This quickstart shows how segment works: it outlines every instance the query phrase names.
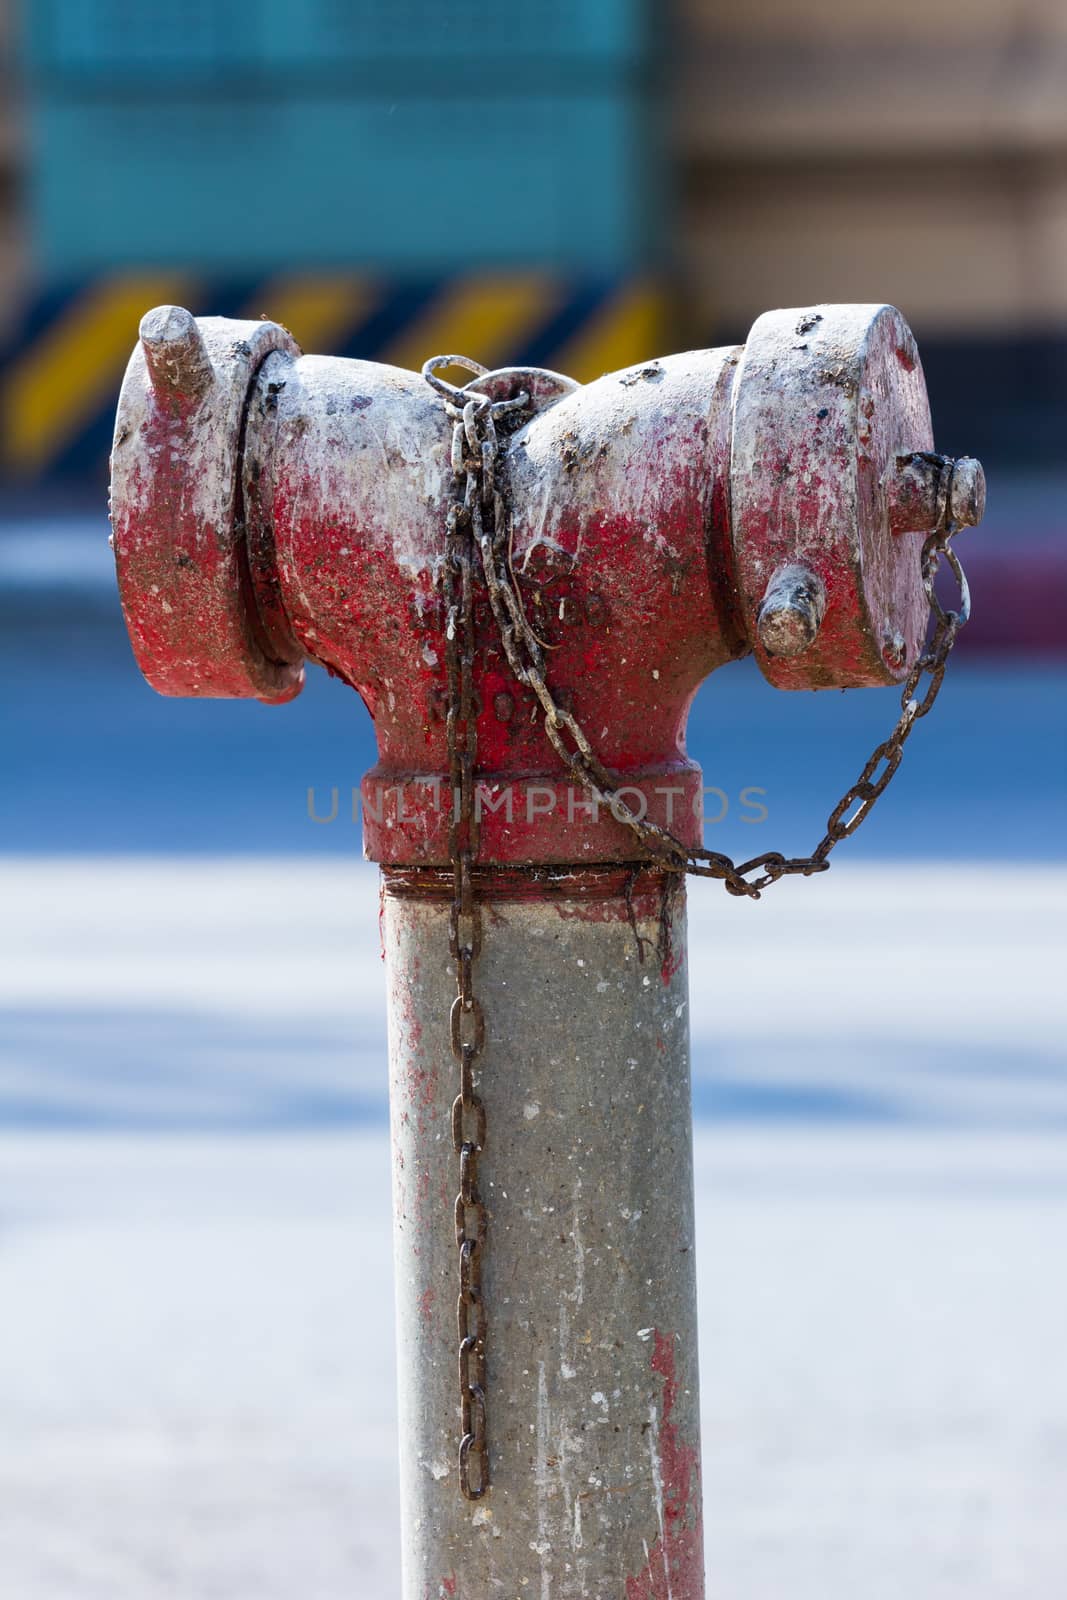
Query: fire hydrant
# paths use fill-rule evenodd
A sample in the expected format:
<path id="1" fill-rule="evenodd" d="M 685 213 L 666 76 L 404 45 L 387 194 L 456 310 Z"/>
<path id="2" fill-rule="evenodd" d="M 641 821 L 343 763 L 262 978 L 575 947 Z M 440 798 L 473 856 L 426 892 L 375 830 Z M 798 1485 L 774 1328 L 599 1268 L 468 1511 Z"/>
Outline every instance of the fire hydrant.
<path id="1" fill-rule="evenodd" d="M 125 614 L 140 669 L 163 694 L 292 699 L 310 658 L 357 689 L 373 716 L 380 760 L 362 782 L 365 852 L 382 866 L 389 1009 L 405 1600 L 530 1596 L 694 1600 L 704 1595 L 683 867 L 695 864 L 745 894 L 790 870 L 817 872 L 848 821 L 800 863 L 769 854 L 739 868 L 701 849 L 701 774 L 685 753 L 686 714 L 699 684 L 719 665 L 752 651 L 768 679 L 783 689 L 912 684 L 921 667 L 931 588 L 923 554 L 939 527 L 977 522 L 985 493 L 978 463 L 935 457 L 923 377 L 911 331 L 891 307 L 824 306 L 761 316 L 744 346 L 672 356 L 579 386 L 555 373 L 509 368 L 450 385 L 442 361 L 419 373 L 301 353 L 284 328 L 159 309 L 146 315 L 120 398 L 112 464 L 112 535 Z M 905 709 L 900 737 L 848 797 L 865 807 L 891 774 L 916 711 Z"/>

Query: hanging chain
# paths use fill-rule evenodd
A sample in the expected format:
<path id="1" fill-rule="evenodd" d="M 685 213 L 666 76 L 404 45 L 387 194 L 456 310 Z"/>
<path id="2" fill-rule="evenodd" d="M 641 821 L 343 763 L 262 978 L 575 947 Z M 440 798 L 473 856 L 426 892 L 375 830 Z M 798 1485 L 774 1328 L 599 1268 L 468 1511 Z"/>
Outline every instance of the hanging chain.
<path id="1" fill-rule="evenodd" d="M 615 778 L 595 754 L 580 724 L 553 696 L 546 681 L 544 648 L 527 620 L 507 555 L 507 535 L 499 520 L 492 530 L 483 530 L 480 545 L 490 599 L 507 657 L 518 682 L 532 689 L 544 711 L 546 736 L 574 779 L 607 807 L 668 870 L 720 879 L 731 894 L 758 899 L 764 888 L 789 875 L 810 876 L 828 869 L 830 852 L 861 825 L 899 767 L 904 745 L 918 719 L 928 714 L 940 689 L 947 658 L 970 613 L 970 596 L 962 566 L 949 541 L 958 527 L 946 520 L 944 508 L 937 529 L 923 542 L 921 572 L 925 594 L 936 621 L 933 633 L 903 685 L 900 716 L 890 736 L 876 747 L 859 776 L 830 813 L 823 837 L 809 856 L 788 858 L 773 850 L 737 864 L 727 855 L 700 847 L 687 847 L 666 829 L 635 813 L 618 794 Z M 959 585 L 960 599 L 957 610 L 943 608 L 933 585 L 942 556 L 947 561 Z M 915 697 L 926 674 L 931 679 L 920 699 Z M 947 507 L 950 498 L 947 484 L 941 507 Z"/>
<path id="2" fill-rule="evenodd" d="M 940 691 L 949 655 L 970 614 L 970 594 L 963 568 L 950 542 L 959 526 L 948 518 L 953 463 L 945 461 L 937 524 L 921 550 L 921 579 L 935 626 L 902 687 L 900 715 L 890 735 L 874 749 L 859 776 L 830 812 L 823 837 L 808 856 L 790 858 L 774 850 L 736 864 L 728 855 L 684 844 L 666 829 L 635 813 L 621 797 L 614 775 L 600 762 L 578 720 L 557 701 L 547 683 L 545 649 L 527 619 L 521 593 L 511 570 L 507 515 L 495 483 L 499 445 L 495 417 L 527 405 L 526 392 L 498 402 L 473 387 L 487 369 L 463 356 L 438 356 L 424 363 L 423 376 L 442 397 L 453 424 L 451 464 L 458 492 L 447 513 L 444 577 L 448 695 L 446 730 L 452 801 L 448 848 L 455 879 L 449 926 L 449 949 L 456 966 L 457 992 L 450 1014 L 451 1049 L 460 1067 L 460 1091 L 452 1105 L 452 1140 L 459 1158 L 460 1186 L 455 1203 L 455 1231 L 460 1260 L 458 1314 L 461 1433 L 459 1473 L 461 1491 L 470 1501 L 483 1497 L 489 1485 L 486 1421 L 486 1312 L 480 1288 L 488 1216 L 478 1190 L 478 1162 L 486 1140 L 486 1112 L 474 1084 L 474 1064 L 485 1044 L 485 1016 L 473 990 L 473 966 L 481 945 L 481 917 L 473 894 L 471 870 L 478 849 L 478 819 L 473 790 L 477 745 L 474 666 L 473 565 L 477 552 L 498 633 L 516 681 L 533 692 L 543 711 L 546 736 L 572 777 L 624 824 L 664 870 L 720 879 L 730 894 L 758 899 L 765 888 L 790 875 L 810 876 L 828 870 L 831 851 L 861 826 L 899 768 L 906 742 L 917 722 L 929 713 Z M 957 609 L 943 607 L 934 586 L 942 558 L 952 571 L 960 594 Z M 463 390 L 439 378 L 437 370 L 454 365 L 473 372 L 475 379 Z"/>
<path id="3" fill-rule="evenodd" d="M 454 1203 L 455 1237 L 459 1254 L 458 1357 L 461 1423 L 458 1461 L 460 1490 L 467 1500 L 480 1500 L 489 1488 L 486 1405 L 486 1310 L 481 1290 L 488 1217 L 479 1190 L 479 1160 L 487 1138 L 486 1111 L 474 1082 L 475 1065 L 484 1047 L 486 1019 L 473 987 L 474 965 L 481 947 L 482 923 L 472 884 L 472 863 L 477 858 L 479 821 L 474 792 L 478 707 L 473 684 L 475 647 L 473 567 L 485 536 L 493 537 L 504 516 L 494 481 L 498 445 L 494 416 L 526 404 L 525 393 L 503 403 L 464 394 L 434 376 L 434 368 L 459 363 L 482 375 L 486 370 L 453 356 L 427 363 L 426 376 L 444 395 L 453 426 L 451 464 L 456 484 L 463 487 L 448 509 L 443 584 L 446 614 L 445 643 L 447 682 L 446 734 L 451 792 L 449 855 L 455 880 L 449 915 L 449 950 L 455 965 L 457 992 L 451 1006 L 449 1026 L 452 1053 L 459 1067 L 459 1089 L 451 1108 L 452 1143 L 459 1160 L 459 1190 Z"/>

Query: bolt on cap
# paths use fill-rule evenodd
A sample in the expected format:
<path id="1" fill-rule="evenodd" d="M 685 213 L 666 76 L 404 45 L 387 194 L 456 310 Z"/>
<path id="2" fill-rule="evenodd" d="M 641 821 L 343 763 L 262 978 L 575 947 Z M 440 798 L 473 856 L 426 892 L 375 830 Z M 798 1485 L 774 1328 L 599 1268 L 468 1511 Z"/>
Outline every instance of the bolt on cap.
<path id="1" fill-rule="evenodd" d="M 761 644 L 771 657 L 796 657 L 809 649 L 817 637 L 826 609 L 826 591 L 821 579 L 806 566 L 794 563 L 781 567 L 772 575 L 757 615 L 757 629 Z"/>

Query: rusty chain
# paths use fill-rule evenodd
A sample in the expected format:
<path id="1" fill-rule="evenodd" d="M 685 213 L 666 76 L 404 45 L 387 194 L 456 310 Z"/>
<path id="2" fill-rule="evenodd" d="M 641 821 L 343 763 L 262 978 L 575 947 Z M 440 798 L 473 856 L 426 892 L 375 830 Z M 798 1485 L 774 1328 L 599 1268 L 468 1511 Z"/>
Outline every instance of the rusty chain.
<path id="1" fill-rule="evenodd" d="M 486 1422 L 486 1314 L 482 1291 L 482 1262 L 486 1240 L 487 1212 L 479 1192 L 478 1169 L 487 1134 L 486 1109 L 476 1089 L 473 1072 L 485 1042 L 485 1016 L 473 989 L 474 965 L 481 947 L 482 920 L 472 887 L 472 863 L 477 858 L 479 822 L 474 796 L 474 770 L 477 753 L 477 706 L 473 683 L 475 646 L 473 566 L 489 523 L 492 534 L 501 511 L 495 484 L 497 445 L 495 415 L 525 405 L 526 394 L 495 404 L 485 397 L 466 395 L 435 377 L 435 368 L 459 362 L 480 374 L 485 371 L 452 356 L 427 363 L 426 376 L 446 397 L 447 411 L 453 422 L 451 470 L 464 492 L 448 508 L 443 576 L 447 686 L 446 735 L 450 782 L 449 856 L 455 878 L 449 914 L 449 952 L 455 964 L 457 992 L 450 1009 L 449 1032 L 452 1053 L 459 1066 L 460 1085 L 451 1110 L 452 1144 L 459 1161 L 459 1188 L 454 1205 L 455 1237 L 460 1262 L 457 1307 L 460 1407 L 459 1484 L 466 1499 L 481 1500 L 489 1486 Z"/>
<path id="2" fill-rule="evenodd" d="M 448 507 L 444 572 L 448 698 L 446 725 L 452 804 L 448 847 L 455 880 L 449 927 L 450 952 L 456 964 L 457 990 L 450 1017 L 451 1047 L 460 1067 L 460 1091 L 452 1106 L 452 1142 L 460 1160 L 460 1189 L 455 1202 L 455 1229 L 460 1258 L 458 1313 L 461 1416 L 460 1487 L 466 1499 L 481 1499 L 489 1485 L 486 1421 L 485 1309 L 481 1293 L 481 1266 L 486 1237 L 486 1211 L 478 1192 L 478 1160 L 486 1141 L 486 1110 L 474 1087 L 473 1068 L 485 1039 L 484 1013 L 473 992 L 473 965 L 481 946 L 481 919 L 472 891 L 471 866 L 477 855 L 478 818 L 474 798 L 477 711 L 473 688 L 474 634 L 472 565 L 477 550 L 496 627 L 517 683 L 532 690 L 542 709 L 546 736 L 572 777 L 611 812 L 666 871 L 720 879 L 729 893 L 758 900 L 765 888 L 788 876 L 811 876 L 829 869 L 831 852 L 862 825 L 900 766 L 905 744 L 917 722 L 929 713 L 941 688 L 949 655 L 970 614 L 970 593 L 962 565 L 950 542 L 959 526 L 948 518 L 953 462 L 944 459 L 937 524 L 921 548 L 921 579 L 935 627 L 902 686 L 900 715 L 890 735 L 875 748 L 858 777 L 830 812 L 823 837 L 808 856 L 790 858 L 774 850 L 736 864 L 728 855 L 684 844 L 665 828 L 637 814 L 622 800 L 613 776 L 596 755 L 580 723 L 554 698 L 547 681 L 544 647 L 528 621 L 509 559 L 508 518 L 495 478 L 499 447 L 496 417 L 527 405 L 526 392 L 498 402 L 476 390 L 477 380 L 489 370 L 466 357 L 446 355 L 425 362 L 422 375 L 443 398 L 453 425 L 451 468 L 464 493 Z M 959 590 L 958 609 L 944 607 L 936 594 L 935 581 L 942 558 L 947 562 Z M 437 374 L 453 365 L 475 374 L 464 389 L 450 384 Z M 478 1458 L 476 1481 L 471 1478 L 470 1457 Z"/>

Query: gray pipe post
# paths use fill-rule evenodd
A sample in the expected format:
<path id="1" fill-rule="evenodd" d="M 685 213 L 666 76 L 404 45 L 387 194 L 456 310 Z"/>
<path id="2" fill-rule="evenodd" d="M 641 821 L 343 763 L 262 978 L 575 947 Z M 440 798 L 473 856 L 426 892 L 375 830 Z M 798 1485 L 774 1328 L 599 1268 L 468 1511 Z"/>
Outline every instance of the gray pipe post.
<path id="1" fill-rule="evenodd" d="M 483 1291 L 489 1317 L 487 1352 L 492 1488 L 484 1503 L 470 1505 L 456 1490 L 455 1242 L 447 1225 L 455 1183 L 448 1117 L 455 1090 L 430 1019 L 446 1015 L 456 987 L 448 959 L 448 899 L 409 893 L 386 869 L 384 931 L 388 965 L 405 1596 L 514 1596 L 694 1600 L 703 1593 L 688 1014 L 684 895 L 649 871 L 633 886 L 625 873 L 532 899 L 513 888 L 493 897 L 480 967 L 482 991 L 508 1000 L 487 1010 L 488 1037 L 481 1082 L 489 1131 L 479 1176 L 490 1214 Z"/>
<path id="2" fill-rule="evenodd" d="M 980 467 L 935 456 L 925 388 L 913 335 L 893 308 L 821 306 L 760 317 L 744 347 L 687 353 L 609 375 L 585 387 L 543 370 L 480 371 L 459 390 L 429 362 L 423 374 L 302 354 L 283 328 L 160 310 L 147 317 L 121 393 L 112 462 L 114 546 L 125 615 L 141 670 L 163 694 L 244 695 L 279 704 L 299 693 L 307 657 L 358 690 L 374 718 L 380 760 L 362 784 L 365 853 L 382 864 L 394 1154 L 405 1600 L 703 1600 L 684 871 L 701 869 L 747 895 L 787 874 L 816 872 L 892 776 L 915 719 L 915 699 L 838 808 L 811 858 L 764 854 L 739 867 L 702 849 L 701 772 L 685 755 L 685 718 L 700 683 L 719 666 L 751 651 L 771 684 L 790 689 L 896 684 L 929 705 L 957 628 L 942 616 L 932 658 L 921 655 L 928 618 L 923 573 L 956 525 L 978 520 L 985 492 Z"/>

